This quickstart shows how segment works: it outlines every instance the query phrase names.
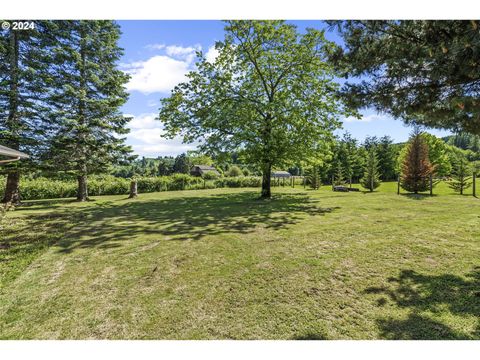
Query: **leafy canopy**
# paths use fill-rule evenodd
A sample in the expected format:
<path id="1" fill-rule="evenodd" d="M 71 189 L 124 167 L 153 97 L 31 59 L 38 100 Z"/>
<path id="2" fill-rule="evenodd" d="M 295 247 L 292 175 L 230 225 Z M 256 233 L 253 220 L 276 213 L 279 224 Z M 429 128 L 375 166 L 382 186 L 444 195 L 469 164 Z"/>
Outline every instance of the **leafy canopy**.
<path id="1" fill-rule="evenodd" d="M 334 71 L 326 60 L 328 54 L 332 52 L 335 45 L 325 39 L 322 31 L 310 29 L 300 35 L 295 26 L 281 21 L 228 21 L 225 28 L 225 40 L 216 43 L 217 57 L 214 62 L 208 62 L 201 52 L 198 58 L 197 69 L 187 75 L 189 81 L 179 84 L 174 88 L 170 97 L 162 100 L 159 118 L 165 125 L 166 136 L 170 138 L 182 134 L 184 142 L 201 141 L 200 148 L 209 153 L 219 153 L 229 151 L 239 151 L 250 163 L 260 165 L 265 175 L 273 167 L 279 167 L 318 156 L 326 143 L 332 138 L 332 132 L 340 126 L 339 117 L 347 112 L 337 98 L 337 84 L 333 82 Z"/>

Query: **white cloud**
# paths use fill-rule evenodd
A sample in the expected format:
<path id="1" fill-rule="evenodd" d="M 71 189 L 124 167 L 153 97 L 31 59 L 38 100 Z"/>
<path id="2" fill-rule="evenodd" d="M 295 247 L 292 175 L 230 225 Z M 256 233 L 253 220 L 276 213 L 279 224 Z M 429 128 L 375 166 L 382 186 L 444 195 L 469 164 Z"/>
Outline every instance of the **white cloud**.
<path id="1" fill-rule="evenodd" d="M 382 120 L 386 117 L 375 114 L 371 114 L 364 116 L 362 115 L 360 119 L 356 118 L 357 117 L 350 116 L 344 119 L 344 122 L 370 122 L 380 120 Z"/>
<path id="2" fill-rule="evenodd" d="M 186 47 L 175 45 L 171 45 L 166 47 L 166 54 L 169 56 L 176 58 L 185 60 L 188 62 L 192 62 L 194 59 L 196 55 L 195 54 L 196 51 L 201 50 L 201 46 L 197 44 L 198 45 Z"/>
<path id="3" fill-rule="evenodd" d="M 160 50 L 165 48 L 167 46 L 164 44 L 149 44 L 144 47 L 150 50 Z"/>
<path id="4" fill-rule="evenodd" d="M 190 150 L 194 150 L 197 144 L 183 144 L 182 137 L 176 137 L 172 139 L 166 139 L 161 136 L 164 135 L 163 125 L 160 121 L 155 120 L 156 114 L 152 113 L 147 113 L 135 116 L 131 115 L 125 115 L 133 118 L 128 125 L 131 131 L 127 136 L 127 144 L 131 145 L 135 154 L 142 156 L 155 157 L 169 155 L 177 155 Z"/>
<path id="5" fill-rule="evenodd" d="M 219 51 L 214 47 L 216 46 L 211 46 L 208 50 L 205 56 L 207 61 L 211 63 L 214 63 L 219 54 Z"/>
<path id="6" fill-rule="evenodd" d="M 129 129 L 151 129 L 159 126 L 162 123 L 158 120 L 155 120 L 157 114 L 153 113 L 148 113 L 144 114 L 141 114 L 137 116 L 131 115 L 124 115 L 132 118 L 128 124 Z"/>
<path id="7" fill-rule="evenodd" d="M 167 56 L 157 55 L 145 61 L 132 63 L 126 66 L 126 72 L 130 74 L 131 78 L 126 87 L 128 91 L 139 91 L 145 94 L 149 94 L 157 92 L 168 93 L 179 83 L 187 80 L 185 75 L 190 69 L 190 62 L 187 61 L 177 60 Z"/>
<path id="8" fill-rule="evenodd" d="M 162 128 L 158 127 L 156 128 L 150 128 L 138 129 L 134 130 L 129 133 L 129 138 L 131 138 L 139 141 L 145 144 L 151 144 L 149 145 L 157 144 L 161 142 L 161 136 L 164 132 Z"/>
<path id="9" fill-rule="evenodd" d="M 175 156 L 186 152 L 190 150 L 195 150 L 195 145 L 189 144 L 183 144 L 176 140 L 165 140 L 165 138 L 161 144 L 151 145 L 133 145 L 132 147 L 136 155 L 149 157 L 168 156 Z"/>

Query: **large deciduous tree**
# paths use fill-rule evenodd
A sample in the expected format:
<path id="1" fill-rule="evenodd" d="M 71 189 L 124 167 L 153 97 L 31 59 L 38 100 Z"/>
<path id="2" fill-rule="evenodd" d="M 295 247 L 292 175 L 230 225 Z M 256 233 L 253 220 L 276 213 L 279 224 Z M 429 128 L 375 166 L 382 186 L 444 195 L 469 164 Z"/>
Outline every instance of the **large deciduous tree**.
<path id="1" fill-rule="evenodd" d="M 329 21 L 328 23 L 339 30 L 345 44 L 332 58 L 338 67 L 342 69 L 347 77 L 362 78 L 359 82 L 347 82 L 343 88 L 345 94 L 351 105 L 362 107 L 372 106 L 379 111 L 386 112 L 397 118 L 431 127 L 462 130 L 479 135 L 480 131 L 480 36 L 480 24 L 479 20 L 465 21 L 427 21 L 423 20 L 383 21 Z"/>
<path id="2" fill-rule="evenodd" d="M 0 143 L 14 149 L 27 152 L 34 161 L 44 148 L 48 125 L 45 114 L 47 110 L 45 102 L 49 87 L 49 79 L 48 50 L 51 45 L 49 33 L 49 22 L 43 21 L 35 21 L 35 27 L 23 30 L 6 29 L 0 30 Z M 2 171 L 8 175 L 2 203 L 16 203 L 20 201 L 19 183 L 21 173 L 32 167 L 33 161 L 21 161 L 2 167 Z"/>
<path id="3" fill-rule="evenodd" d="M 118 45 L 120 34 L 119 26 L 114 21 L 56 21 L 57 45 L 54 50 L 53 65 L 53 72 L 57 81 L 50 97 L 50 102 L 54 109 L 53 116 L 56 124 L 55 133 L 50 143 L 51 147 L 47 159 L 54 171 L 62 170 L 76 177 L 78 182 L 77 201 L 84 201 L 88 199 L 87 175 L 104 171 L 113 163 L 126 158 L 130 150 L 124 143 L 124 138 L 120 136 L 129 132 L 126 126 L 128 120 L 118 109 L 126 102 L 128 95 L 124 87 L 129 77 L 118 68 L 118 63 L 123 51 Z"/>
<path id="4" fill-rule="evenodd" d="M 326 60 L 327 54 L 331 53 L 335 45 L 325 40 L 323 32 L 311 28 L 301 35 L 294 26 L 281 21 L 230 21 L 226 23 L 224 41 L 215 43 L 218 54 L 214 62 L 210 62 L 200 54 L 196 69 L 187 75 L 189 81 L 179 84 L 174 88 L 170 97 L 162 100 L 159 118 L 164 124 L 167 136 L 183 135 L 183 140 L 188 143 L 202 139 L 200 147 L 210 153 L 239 150 L 248 162 L 259 167 L 263 175 L 261 196 L 265 198 L 271 197 L 270 184 L 272 167 L 281 167 L 300 162 L 318 152 L 322 142 L 330 141 L 333 132 L 339 125 L 339 117 L 346 113 L 337 96 L 337 86 L 333 81 L 334 71 Z"/>

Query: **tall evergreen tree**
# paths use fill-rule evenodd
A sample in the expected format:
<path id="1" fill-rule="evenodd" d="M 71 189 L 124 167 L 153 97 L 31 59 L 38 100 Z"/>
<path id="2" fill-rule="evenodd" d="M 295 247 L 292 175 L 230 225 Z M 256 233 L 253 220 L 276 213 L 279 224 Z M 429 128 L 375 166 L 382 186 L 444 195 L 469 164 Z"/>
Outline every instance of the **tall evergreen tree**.
<path id="1" fill-rule="evenodd" d="M 337 162 L 337 163 L 334 169 L 335 169 L 334 175 L 333 184 L 337 186 L 345 185 L 345 173 L 342 165 L 341 162 Z"/>
<path id="2" fill-rule="evenodd" d="M 46 107 L 45 101 L 49 86 L 49 71 L 48 51 L 51 45 L 49 31 L 49 22 L 43 21 L 35 21 L 35 28 L 26 30 L 15 30 L 11 27 L 0 31 L 0 144 L 28 153 L 32 160 L 28 161 L 16 162 L 1 168 L 8 175 L 2 203 L 16 203 L 20 201 L 19 182 L 21 173 L 27 169 L 31 168 L 35 160 L 44 148 L 48 125 L 45 118 Z"/>
<path id="3" fill-rule="evenodd" d="M 78 182 L 77 201 L 84 201 L 88 199 L 87 175 L 105 171 L 109 165 L 127 157 L 131 149 L 124 144 L 124 139 L 119 136 L 128 133 L 126 125 L 129 120 L 118 109 L 127 101 L 128 95 L 123 86 L 128 80 L 128 76 L 118 69 L 117 65 L 123 51 L 118 45 L 120 34 L 119 26 L 113 21 L 76 21 L 57 21 L 57 46 L 54 50 L 53 68 L 58 82 L 50 98 L 55 110 L 54 115 L 57 124 L 48 161 L 55 170 L 63 170 L 76 177 Z"/>
<path id="4" fill-rule="evenodd" d="M 384 136 L 380 138 L 376 147 L 376 155 L 378 159 L 378 168 L 381 179 L 385 181 L 395 179 L 396 172 L 395 170 L 397 153 L 395 148 L 393 144 L 393 140 L 388 136 Z"/>
<path id="5" fill-rule="evenodd" d="M 379 164 L 376 153 L 376 147 L 370 147 L 367 154 L 367 158 L 365 164 L 364 175 L 360 182 L 362 186 L 372 192 L 380 185 L 379 172 Z"/>
<path id="6" fill-rule="evenodd" d="M 320 188 L 321 184 L 320 170 L 318 165 L 315 164 L 307 168 L 306 174 L 306 178 L 312 189 L 316 190 Z"/>
<path id="7" fill-rule="evenodd" d="M 188 174 L 190 171 L 192 165 L 188 157 L 185 153 L 178 155 L 175 159 L 173 166 L 173 172 L 176 173 L 181 173 Z"/>
<path id="8" fill-rule="evenodd" d="M 407 147 L 406 155 L 402 164 L 401 185 L 405 190 L 416 193 L 428 190 L 429 186 L 429 178 L 432 173 L 433 175 L 434 167 L 430 162 L 428 146 L 420 131 L 415 129 L 410 142 L 406 145 Z"/>
<path id="9" fill-rule="evenodd" d="M 448 182 L 448 186 L 456 192 L 458 192 L 463 195 L 464 190 L 469 188 L 472 184 L 471 178 L 472 172 L 472 168 L 468 161 L 464 155 L 458 152 L 453 162 L 451 178 Z"/>

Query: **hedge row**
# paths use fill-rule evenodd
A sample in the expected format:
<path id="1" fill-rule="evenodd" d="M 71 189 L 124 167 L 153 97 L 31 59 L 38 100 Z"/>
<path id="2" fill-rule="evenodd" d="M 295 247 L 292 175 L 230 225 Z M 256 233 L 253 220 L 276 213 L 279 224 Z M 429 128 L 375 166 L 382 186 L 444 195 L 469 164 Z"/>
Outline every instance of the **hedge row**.
<path id="1" fill-rule="evenodd" d="M 151 177 L 143 177 L 137 178 L 139 193 L 181 190 L 207 189 L 229 187 L 235 188 L 242 187 L 257 187 L 261 186 L 261 177 L 241 177 L 221 178 L 214 180 L 204 180 L 201 178 L 183 174 L 175 174 L 171 176 Z M 20 191 L 22 199 L 26 200 L 76 197 L 77 185 L 76 181 L 55 180 L 44 178 L 38 178 L 36 179 L 22 179 L 20 185 Z M 129 193 L 130 180 L 111 176 L 93 176 L 88 179 L 88 191 L 90 196 L 107 195 L 120 195 Z M 0 178 L 0 196 L 3 196 L 5 178 Z"/>

